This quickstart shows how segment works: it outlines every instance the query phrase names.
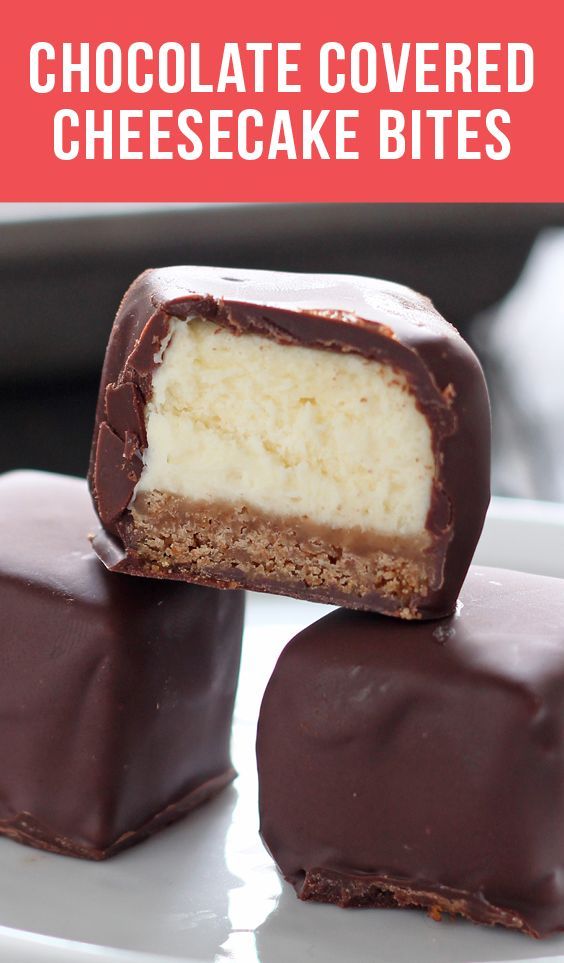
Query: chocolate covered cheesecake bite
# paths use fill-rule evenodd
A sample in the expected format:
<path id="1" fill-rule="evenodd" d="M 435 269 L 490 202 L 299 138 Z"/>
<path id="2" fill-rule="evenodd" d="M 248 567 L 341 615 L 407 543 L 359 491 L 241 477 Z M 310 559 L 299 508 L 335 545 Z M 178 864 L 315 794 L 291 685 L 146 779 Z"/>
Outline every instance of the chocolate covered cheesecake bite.
<path id="1" fill-rule="evenodd" d="M 89 478 L 102 528 L 93 545 L 108 568 L 140 575 L 162 576 L 228 588 L 241 586 L 411 618 L 431 618 L 451 612 L 479 536 L 489 498 L 490 408 L 482 370 L 471 349 L 423 296 L 396 284 L 361 277 L 293 274 L 181 266 L 145 272 L 124 296 L 111 334 L 103 372 Z"/>
<path id="2" fill-rule="evenodd" d="M 109 574 L 92 551 L 87 538 L 97 524 L 85 481 L 37 472 L 14 472 L 0 477 L 0 663 L 0 834 L 44 850 L 93 859 L 105 858 L 178 818 L 223 788 L 234 776 L 229 749 L 233 707 L 239 667 L 244 603 L 243 592 L 221 593 L 209 588 Z"/>
<path id="3" fill-rule="evenodd" d="M 341 609 L 314 623 L 294 638 L 283 651 L 263 697 L 257 737 L 261 835 L 284 877 L 293 884 L 300 899 L 362 907 L 423 907 L 435 918 L 444 912 L 481 923 L 498 924 L 541 937 L 564 926 L 564 580 L 478 567 L 470 569 L 456 614 L 438 622 L 408 623 Z"/>

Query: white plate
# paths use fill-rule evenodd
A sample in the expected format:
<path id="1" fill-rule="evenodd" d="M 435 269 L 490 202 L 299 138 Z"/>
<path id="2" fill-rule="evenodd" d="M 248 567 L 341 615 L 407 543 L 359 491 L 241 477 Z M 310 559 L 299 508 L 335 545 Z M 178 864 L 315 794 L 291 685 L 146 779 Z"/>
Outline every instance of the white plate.
<path id="1" fill-rule="evenodd" d="M 541 942 L 507 931 L 483 928 L 459 921 L 436 923 L 417 911 L 349 910 L 299 902 L 290 886 L 282 883 L 258 838 L 254 750 L 255 724 L 262 693 L 279 651 L 295 632 L 328 611 L 330 607 L 265 596 L 250 595 L 242 671 L 234 732 L 234 759 L 240 775 L 234 786 L 175 826 L 107 862 L 96 864 L 43 853 L 0 839 L 0 959 L 12 963 L 76 963 L 110 961 L 117 963 L 160 963 L 167 961 L 235 961 L 241 963 L 490 963 L 494 961 L 564 959 L 564 935 Z M 478 562 L 564 576 L 564 507 L 495 499 L 476 558 Z"/>

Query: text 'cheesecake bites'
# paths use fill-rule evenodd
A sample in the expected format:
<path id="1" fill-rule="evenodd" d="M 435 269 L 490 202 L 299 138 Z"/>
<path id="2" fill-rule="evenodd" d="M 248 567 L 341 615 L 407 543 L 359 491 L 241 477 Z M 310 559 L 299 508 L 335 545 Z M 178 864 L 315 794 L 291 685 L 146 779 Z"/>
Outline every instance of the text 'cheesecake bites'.
<path id="1" fill-rule="evenodd" d="M 307 627 L 284 648 L 264 695 L 257 734 L 261 836 L 285 878 L 294 885 L 300 898 L 346 906 L 427 908 L 434 917 L 443 912 L 540 936 L 564 928 L 564 588 L 560 579 L 473 566 L 463 587 L 457 613 L 443 620 L 412 623 L 341 609 Z"/>
<path id="2" fill-rule="evenodd" d="M 470 348 L 427 299 L 402 286 L 366 278 L 181 267 L 145 272 L 127 291 L 114 324 L 104 365 L 89 477 L 96 507 L 104 529 L 94 540 L 95 550 L 110 569 L 136 574 L 168 577 L 228 588 L 247 587 L 411 618 L 431 618 L 451 613 L 478 538 L 489 499 L 490 420 L 487 392 L 481 368 Z"/>
<path id="3" fill-rule="evenodd" d="M 233 709 L 240 659 L 244 603 L 243 592 L 222 593 L 203 587 L 110 574 L 93 553 L 87 537 L 97 524 L 85 481 L 39 472 L 14 472 L 0 477 L 0 612 L 0 834 L 45 850 L 100 860 L 158 830 L 213 795 L 235 777 L 229 750 Z"/>

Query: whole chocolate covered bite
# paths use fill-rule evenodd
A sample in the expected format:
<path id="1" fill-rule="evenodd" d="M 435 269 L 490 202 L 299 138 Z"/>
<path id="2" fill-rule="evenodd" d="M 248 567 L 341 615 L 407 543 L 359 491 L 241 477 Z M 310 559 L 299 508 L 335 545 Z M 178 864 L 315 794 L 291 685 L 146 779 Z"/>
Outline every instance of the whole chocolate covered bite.
<path id="1" fill-rule="evenodd" d="M 262 701 L 257 743 L 262 838 L 285 878 L 293 883 L 300 897 L 344 906 L 425 907 L 435 916 L 443 911 L 479 922 L 517 928 L 537 937 L 564 927 L 564 580 L 477 567 L 470 570 L 456 614 L 442 621 L 411 624 L 339 609 L 301 632 L 282 652 Z"/>
<path id="2" fill-rule="evenodd" d="M 100 860 L 156 831 L 216 793 L 234 778 L 229 749 L 232 714 L 239 667 L 244 601 L 242 593 L 221 593 L 202 587 L 110 575 L 92 551 L 87 536 L 97 526 L 85 481 L 35 472 L 15 472 L 0 477 L 0 661 L 0 834 L 45 850 Z"/>
<path id="3" fill-rule="evenodd" d="M 228 588 L 241 586 L 412 618 L 433 618 L 451 613 L 480 533 L 489 498 L 490 419 L 487 392 L 481 368 L 470 348 L 424 297 L 400 285 L 359 277 L 293 274 L 194 267 L 179 267 L 148 271 L 136 280 L 123 299 L 111 334 L 102 377 L 89 478 L 95 504 L 104 529 L 93 541 L 100 558 L 113 570 L 179 579 Z"/>

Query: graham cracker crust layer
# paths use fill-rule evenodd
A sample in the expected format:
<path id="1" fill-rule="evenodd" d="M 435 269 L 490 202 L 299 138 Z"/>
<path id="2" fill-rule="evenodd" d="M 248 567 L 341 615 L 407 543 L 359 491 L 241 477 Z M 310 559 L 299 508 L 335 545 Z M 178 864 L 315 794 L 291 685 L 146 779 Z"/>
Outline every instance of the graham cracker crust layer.
<path id="1" fill-rule="evenodd" d="M 139 494 L 130 510 L 131 523 L 128 532 L 128 549 L 134 551 L 147 574 L 225 583 L 227 588 L 238 586 L 332 602 L 336 596 L 350 607 L 371 609 L 371 597 L 390 602 L 390 611 L 404 618 L 416 618 L 415 601 L 427 594 L 432 577 L 431 563 L 425 553 L 428 538 L 398 538 L 355 530 L 334 530 L 296 518 L 273 518 L 245 506 L 203 505 L 168 493 L 154 492 Z"/>
<path id="2" fill-rule="evenodd" d="M 483 897 L 439 886 L 431 890 L 411 882 L 376 876 L 348 876 L 326 869 L 313 869 L 305 873 L 303 881 L 294 883 L 300 900 L 329 903 L 344 908 L 409 908 L 426 910 L 428 916 L 439 922 L 444 914 L 452 917 L 459 916 L 474 922 L 489 925 L 500 925 L 508 928 L 520 930 L 529 935 L 538 937 L 538 933 L 517 912 L 505 907 L 495 906 Z"/>

